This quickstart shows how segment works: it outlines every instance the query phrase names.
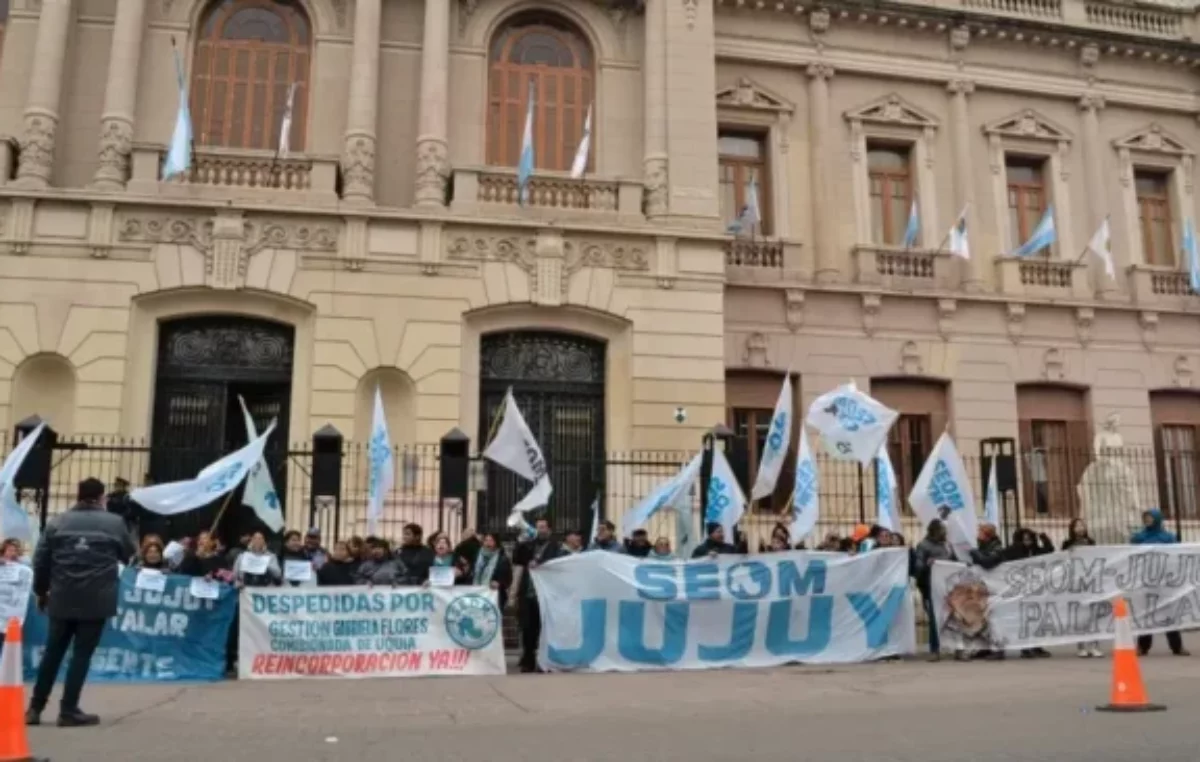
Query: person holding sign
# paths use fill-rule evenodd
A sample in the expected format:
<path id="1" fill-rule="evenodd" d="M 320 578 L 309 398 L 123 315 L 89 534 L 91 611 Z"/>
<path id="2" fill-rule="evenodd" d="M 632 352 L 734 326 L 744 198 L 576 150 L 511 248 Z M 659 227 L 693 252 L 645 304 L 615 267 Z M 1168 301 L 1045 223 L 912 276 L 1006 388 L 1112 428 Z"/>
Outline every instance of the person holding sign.
<path id="1" fill-rule="evenodd" d="M 298 587 L 311 587 L 317 584 L 315 571 L 312 560 L 304 546 L 300 532 L 291 529 L 284 535 L 284 548 L 280 555 L 285 586 Z"/>
<path id="2" fill-rule="evenodd" d="M 468 583 L 470 576 L 468 572 L 455 556 L 449 539 L 443 534 L 437 537 L 434 547 L 434 558 L 430 568 L 428 584 L 437 587 L 451 587 L 455 585 Z"/>
<path id="3" fill-rule="evenodd" d="M 25 719 L 28 725 L 38 725 L 69 647 L 74 651 L 65 678 L 58 721 L 60 727 L 92 726 L 100 723 L 97 716 L 83 712 L 78 703 L 90 666 L 92 657 L 108 620 L 116 615 L 119 589 L 118 566 L 134 556 L 137 548 L 122 518 L 104 510 L 105 486 L 99 479 L 89 478 L 79 483 L 76 507 L 50 520 L 35 552 L 34 563 L 34 592 L 40 609 L 49 616 L 48 640 Z"/>
<path id="4" fill-rule="evenodd" d="M 137 569 L 149 569 L 156 570 L 166 573 L 168 569 L 168 563 L 164 556 L 164 545 L 159 535 L 148 535 L 143 538 L 140 552 L 134 563 Z"/>
<path id="5" fill-rule="evenodd" d="M 239 587 L 266 587 L 278 585 L 283 577 L 278 558 L 268 550 L 263 532 L 255 532 L 251 537 L 245 551 L 239 554 L 234 564 L 235 583 Z"/>

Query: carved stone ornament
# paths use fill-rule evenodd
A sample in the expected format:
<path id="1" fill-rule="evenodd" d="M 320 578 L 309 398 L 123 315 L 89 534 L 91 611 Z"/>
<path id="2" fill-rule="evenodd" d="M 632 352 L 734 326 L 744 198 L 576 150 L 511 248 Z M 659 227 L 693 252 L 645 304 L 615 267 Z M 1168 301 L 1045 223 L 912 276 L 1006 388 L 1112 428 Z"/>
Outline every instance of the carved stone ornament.
<path id="1" fill-rule="evenodd" d="M 682 0 L 688 30 L 694 29 L 697 18 L 699 5 L 699 0 Z"/>
<path id="2" fill-rule="evenodd" d="M 790 331 L 795 332 L 804 325 L 804 317 L 805 295 L 803 290 L 797 289 L 787 289 L 784 291 L 785 301 L 785 321 Z"/>
<path id="3" fill-rule="evenodd" d="M 874 335 L 878 325 L 878 321 L 881 310 L 881 297 L 877 294 L 862 294 L 862 318 L 864 331 L 869 337 Z"/>
<path id="4" fill-rule="evenodd" d="M 649 217 L 665 216 L 668 212 L 668 166 L 666 157 L 650 157 L 644 161 L 644 198 L 645 214 Z"/>
<path id="5" fill-rule="evenodd" d="M 1082 346 L 1086 347 L 1091 343 L 1094 320 L 1094 309 L 1089 307 L 1078 307 L 1075 312 L 1075 319 L 1077 336 Z"/>
<path id="6" fill-rule="evenodd" d="M 1053 382 L 1063 381 L 1064 375 L 1064 363 L 1061 351 L 1057 348 L 1051 348 L 1046 350 L 1043 356 L 1043 364 L 1042 375 L 1043 379 Z"/>
<path id="7" fill-rule="evenodd" d="M 953 332 L 954 326 L 954 321 L 957 310 L 957 301 L 954 299 L 938 299 L 937 303 L 938 319 L 938 328 L 940 336 L 945 340 L 949 339 Z"/>
<path id="8" fill-rule="evenodd" d="M 1006 303 L 1006 322 L 1007 332 L 1011 341 L 1015 343 L 1019 342 L 1024 332 L 1026 311 L 1024 303 Z"/>
<path id="9" fill-rule="evenodd" d="M 956 51 L 960 51 L 964 49 L 968 46 L 971 36 L 969 28 L 964 25 L 955 27 L 950 30 L 950 44 L 952 49 Z"/>
<path id="10" fill-rule="evenodd" d="M 922 358 L 917 343 L 911 340 L 906 342 L 901 346 L 900 359 L 900 372 L 907 375 L 924 375 Z"/>
<path id="11" fill-rule="evenodd" d="M 823 34 L 829 30 L 831 19 L 831 15 L 828 9 L 822 8 L 818 8 L 810 13 L 809 19 L 811 31 L 816 34 Z"/>
<path id="12" fill-rule="evenodd" d="M 765 368 L 771 365 L 768 353 L 768 345 L 766 337 L 760 332 L 755 332 L 746 336 L 742 358 L 744 366 L 754 368 Z"/>
<path id="13" fill-rule="evenodd" d="M 633 271 L 649 271 L 649 260 L 646 250 L 640 247 L 616 243 L 568 240 L 564 244 L 564 251 L 567 262 L 566 270 L 567 274 L 572 274 L 585 267 Z"/>
<path id="14" fill-rule="evenodd" d="M 719 89 L 716 94 L 717 107 L 748 109 L 784 113 L 790 113 L 794 111 L 794 106 L 785 99 L 745 77 L 741 77 L 734 85 Z"/>
<path id="15" fill-rule="evenodd" d="M 1159 321 L 1159 316 L 1157 312 L 1145 311 L 1139 312 L 1139 325 L 1141 329 L 1143 345 L 1148 349 L 1153 349 L 1157 343 L 1157 332 Z"/>
<path id="16" fill-rule="evenodd" d="M 376 141 L 373 135 L 359 132 L 347 134 L 341 164 L 343 183 L 343 197 L 348 200 L 355 200 L 369 202 L 373 200 L 374 188 L 375 146 Z"/>
<path id="17" fill-rule="evenodd" d="M 1193 383 L 1193 373 L 1190 364 L 1189 358 L 1185 355 L 1180 355 L 1175 358 L 1173 369 L 1173 382 L 1176 387 L 1185 388 L 1191 388 Z"/>
<path id="18" fill-rule="evenodd" d="M 120 117 L 112 117 L 103 120 L 98 155 L 98 167 L 95 173 L 93 183 L 95 187 L 108 190 L 119 190 L 124 188 L 129 176 L 130 157 L 133 132 L 132 124 L 127 119 Z"/>
<path id="19" fill-rule="evenodd" d="M 243 252 L 247 257 L 267 248 L 309 251 L 336 252 L 338 248 L 338 233 L 336 228 L 324 225 L 299 222 L 250 220 L 245 223 Z"/>
<path id="20" fill-rule="evenodd" d="M 26 115 L 20 146 L 17 180 L 26 186 L 43 187 L 48 186 L 52 175 L 57 119 L 50 114 L 36 113 Z"/>
<path id="21" fill-rule="evenodd" d="M 447 259 L 470 260 L 478 261 L 491 260 L 513 263 L 528 273 L 533 273 L 536 266 L 536 238 L 528 236 L 481 235 L 476 236 L 459 235 L 450 238 L 446 248 Z"/>
<path id="22" fill-rule="evenodd" d="M 1085 67 L 1093 67 L 1098 61 L 1100 53 L 1099 47 L 1094 43 L 1090 43 L 1083 45 L 1080 49 L 1080 62 Z"/>
<path id="23" fill-rule="evenodd" d="M 415 182 L 415 200 L 420 205 L 445 205 L 447 182 L 450 173 L 447 149 L 444 141 L 433 139 L 421 140 L 417 147 Z"/>
<path id="24" fill-rule="evenodd" d="M 1063 127 L 1032 109 L 1025 109 L 1020 112 L 985 124 L 983 130 L 985 134 L 1002 138 L 1029 139 L 1057 142 L 1071 141 L 1071 134 Z"/>
<path id="25" fill-rule="evenodd" d="M 125 218 L 120 224 L 117 237 L 120 242 L 151 244 L 164 243 L 187 245 L 206 253 L 211 250 L 213 243 L 213 223 L 211 218 L 198 216 L 193 217 L 157 215 Z"/>
<path id="26" fill-rule="evenodd" d="M 927 112 L 910 103 L 897 93 L 893 93 L 848 111 L 843 115 L 848 121 L 869 124 L 909 127 L 922 130 L 928 129 L 936 129 L 938 125 L 936 118 Z"/>
<path id="27" fill-rule="evenodd" d="M 1172 134 L 1156 122 L 1114 141 L 1114 147 L 1121 150 L 1164 155 L 1179 157 L 1193 155 L 1193 151 L 1184 144 L 1182 140 Z"/>

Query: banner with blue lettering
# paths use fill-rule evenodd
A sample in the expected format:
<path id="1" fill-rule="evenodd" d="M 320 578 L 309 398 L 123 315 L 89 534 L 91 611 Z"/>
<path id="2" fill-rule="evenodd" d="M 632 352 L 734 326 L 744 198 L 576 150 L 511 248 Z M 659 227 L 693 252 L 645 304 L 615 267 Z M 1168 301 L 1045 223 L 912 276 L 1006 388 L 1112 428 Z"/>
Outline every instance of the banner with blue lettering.
<path id="1" fill-rule="evenodd" d="M 192 597 L 190 590 L 192 577 L 166 574 L 163 592 L 136 588 L 137 570 L 127 569 L 121 575 L 117 614 L 107 625 L 91 664 L 89 681 L 103 682 L 212 681 L 224 677 L 227 637 L 237 607 L 237 591 L 229 585 L 219 585 L 219 597 L 215 600 Z M 48 620 L 31 602 L 24 626 L 24 671 L 26 680 L 34 680 L 48 639 Z M 59 674 L 61 679 L 71 658 L 69 653 Z"/>
<path id="2" fill-rule="evenodd" d="M 590 553 L 553 560 L 533 570 L 543 624 L 539 664 L 550 670 L 621 671 L 731 667 L 763 667 L 789 663 L 850 663 L 912 653 L 916 648 L 914 608 L 908 585 L 908 551 L 903 549 L 882 549 L 860 556 L 800 551 L 675 562 L 655 562 L 612 553 Z"/>

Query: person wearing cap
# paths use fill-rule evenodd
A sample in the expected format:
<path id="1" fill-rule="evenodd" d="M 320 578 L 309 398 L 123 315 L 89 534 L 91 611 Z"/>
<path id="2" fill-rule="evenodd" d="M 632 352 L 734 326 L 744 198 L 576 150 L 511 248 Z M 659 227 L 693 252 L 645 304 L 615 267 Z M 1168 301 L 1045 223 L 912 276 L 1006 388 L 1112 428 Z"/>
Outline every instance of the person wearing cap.
<path id="1" fill-rule="evenodd" d="M 721 554 L 737 554 L 736 548 L 725 541 L 724 529 L 720 523 L 711 522 L 706 525 L 707 538 L 693 550 L 692 558 L 714 557 Z"/>
<path id="2" fill-rule="evenodd" d="M 76 507 L 50 520 L 35 552 L 33 589 L 38 609 L 46 613 L 49 620 L 47 641 L 25 718 L 26 725 L 39 725 L 63 661 L 69 649 L 73 652 L 63 685 L 58 722 L 59 727 L 97 726 L 99 717 L 81 711 L 79 700 L 94 654 L 108 621 L 118 613 L 119 566 L 136 556 L 137 547 L 122 518 L 105 510 L 105 485 L 99 479 L 89 478 L 79 482 Z"/>
<path id="3" fill-rule="evenodd" d="M 304 551 L 313 564 L 314 570 L 319 571 L 322 566 L 328 561 L 329 555 L 327 551 L 322 547 L 322 541 L 321 530 L 316 527 L 312 527 L 307 532 L 304 539 Z"/>

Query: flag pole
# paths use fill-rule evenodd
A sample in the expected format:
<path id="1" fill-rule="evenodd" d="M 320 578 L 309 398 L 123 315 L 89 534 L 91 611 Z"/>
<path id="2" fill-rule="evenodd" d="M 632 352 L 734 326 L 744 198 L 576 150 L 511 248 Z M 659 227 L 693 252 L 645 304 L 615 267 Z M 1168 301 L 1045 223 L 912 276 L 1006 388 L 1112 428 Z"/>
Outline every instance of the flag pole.
<path id="1" fill-rule="evenodd" d="M 190 143 L 191 163 L 191 167 L 189 167 L 189 173 L 194 172 L 197 164 L 196 157 L 195 131 L 194 128 L 190 130 L 191 132 Z M 170 36 L 173 52 L 178 53 L 175 36 Z M 190 98 L 190 88 L 187 92 Z M 189 107 L 189 118 L 191 116 Z"/>
<path id="2" fill-rule="evenodd" d="M 227 493 L 222 505 L 209 531 L 211 534 L 215 533 L 221 520 L 229 505 L 236 487 L 235 487 Z"/>

